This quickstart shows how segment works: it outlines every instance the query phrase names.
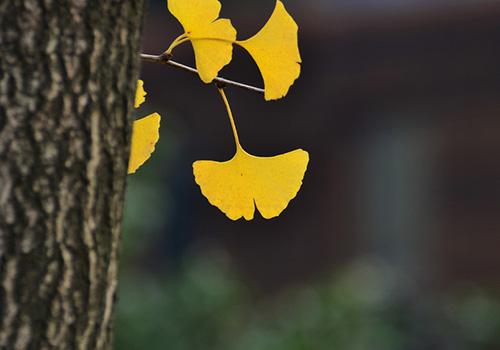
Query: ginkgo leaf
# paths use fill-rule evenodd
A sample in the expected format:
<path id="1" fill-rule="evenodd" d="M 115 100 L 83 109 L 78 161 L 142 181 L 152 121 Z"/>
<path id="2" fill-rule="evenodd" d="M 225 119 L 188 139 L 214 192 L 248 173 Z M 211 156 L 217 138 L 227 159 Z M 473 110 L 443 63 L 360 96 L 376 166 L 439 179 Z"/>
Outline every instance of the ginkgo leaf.
<path id="1" fill-rule="evenodd" d="M 219 88 L 220 93 L 226 107 L 232 128 L 236 146 L 236 154 L 231 160 L 224 162 L 206 160 L 193 162 L 193 169 L 195 180 L 200 187 L 203 194 L 211 204 L 217 207 L 233 220 L 243 217 L 247 220 L 253 219 L 256 206 L 264 218 L 268 219 L 278 216 L 286 208 L 288 204 L 296 195 L 300 189 L 309 159 L 308 153 L 302 149 L 271 157 L 257 157 L 246 152 L 241 145 L 232 113 L 223 89 Z"/>
<path id="2" fill-rule="evenodd" d="M 193 165 L 195 179 L 203 194 L 211 204 L 217 207 L 231 219 L 236 220 L 243 217 L 248 221 L 254 218 L 255 205 L 263 217 L 269 219 L 280 215 L 300 189 L 309 159 L 308 153 L 301 149 L 273 157 L 258 157 L 248 154 L 239 146 L 236 155 L 230 160 L 225 162 L 207 161 L 197 161 Z"/>
<path id="3" fill-rule="evenodd" d="M 298 44 L 298 26 L 286 10 L 282 2 L 278 0 L 275 8 L 270 18 L 263 28 L 254 36 L 249 39 L 235 42 L 246 49 L 253 58 L 258 66 L 264 81 L 265 89 L 265 100 L 271 100 L 278 99 L 286 95 L 290 87 L 299 76 L 301 67 L 301 59 Z"/>
<path id="4" fill-rule="evenodd" d="M 155 149 L 155 146 L 159 139 L 160 115 L 156 113 L 154 113 L 143 118 L 137 120 L 133 123 L 131 147 L 128 169 L 128 173 L 132 174 L 148 160 Z"/>
<path id="5" fill-rule="evenodd" d="M 142 80 L 138 80 L 137 83 L 136 93 L 134 106 L 135 108 L 139 108 L 141 104 L 145 102 L 145 97 L 147 94 L 145 90 L 144 89 L 144 83 Z"/>
<path id="6" fill-rule="evenodd" d="M 195 55 L 196 64 L 201 80 L 206 83 L 210 83 L 217 75 L 220 70 L 232 60 L 232 45 L 236 39 L 236 32 L 229 19 L 218 19 L 221 8 L 221 3 L 217 0 L 168 0 L 168 9 L 178 20 L 184 28 L 185 36 L 191 41 Z"/>

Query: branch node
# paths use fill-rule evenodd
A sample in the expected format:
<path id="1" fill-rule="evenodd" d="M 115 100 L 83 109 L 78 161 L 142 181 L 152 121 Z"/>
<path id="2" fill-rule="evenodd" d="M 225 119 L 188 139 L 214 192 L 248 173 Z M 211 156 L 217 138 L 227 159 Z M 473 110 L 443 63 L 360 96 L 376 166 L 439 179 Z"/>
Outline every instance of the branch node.
<path id="1" fill-rule="evenodd" d="M 227 87 L 227 83 L 225 82 L 219 81 L 215 81 L 215 84 L 217 88 L 221 89 L 225 89 Z"/>
<path id="2" fill-rule="evenodd" d="M 171 53 L 164 52 L 158 57 L 160 62 L 160 63 L 164 64 L 168 62 L 173 56 L 173 54 Z"/>

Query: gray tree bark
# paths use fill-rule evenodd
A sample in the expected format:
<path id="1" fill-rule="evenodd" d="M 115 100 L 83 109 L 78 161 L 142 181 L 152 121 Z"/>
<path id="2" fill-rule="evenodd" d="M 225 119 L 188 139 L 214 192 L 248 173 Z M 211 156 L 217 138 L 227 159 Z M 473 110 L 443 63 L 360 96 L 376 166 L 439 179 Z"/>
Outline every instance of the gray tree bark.
<path id="1" fill-rule="evenodd" d="M 111 349 L 113 307 L 117 283 L 118 253 L 129 151 L 130 117 L 138 72 L 140 34 L 144 1 L 92 0 L 59 1 L 51 0 L 2 0 L 0 6 L 0 349 Z"/>

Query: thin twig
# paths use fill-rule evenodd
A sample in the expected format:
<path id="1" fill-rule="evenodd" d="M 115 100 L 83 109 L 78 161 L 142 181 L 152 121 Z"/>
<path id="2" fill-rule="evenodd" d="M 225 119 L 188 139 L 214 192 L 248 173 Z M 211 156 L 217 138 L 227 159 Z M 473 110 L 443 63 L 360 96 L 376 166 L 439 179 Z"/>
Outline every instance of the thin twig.
<path id="1" fill-rule="evenodd" d="M 177 62 L 170 59 L 170 56 L 165 54 L 159 55 L 141 54 L 140 56 L 142 60 L 149 62 L 159 63 L 160 64 L 169 65 L 198 75 L 198 71 L 194 68 L 185 65 Z M 245 84 L 220 77 L 215 77 L 214 81 L 217 85 L 235 86 L 244 89 L 262 94 L 264 93 L 264 89 Z"/>

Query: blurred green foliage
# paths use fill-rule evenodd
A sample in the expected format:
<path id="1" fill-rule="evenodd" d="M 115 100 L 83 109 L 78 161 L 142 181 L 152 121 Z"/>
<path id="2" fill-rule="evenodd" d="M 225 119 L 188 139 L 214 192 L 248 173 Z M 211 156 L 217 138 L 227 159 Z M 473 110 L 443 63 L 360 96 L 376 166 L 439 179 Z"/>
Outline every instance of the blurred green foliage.
<path id="1" fill-rule="evenodd" d="M 421 302 L 398 296 L 400 287 L 390 270 L 374 263 L 358 263 L 329 281 L 291 288 L 270 298 L 256 298 L 236 276 L 227 260 L 216 254 L 192 259 L 175 274 L 160 276 L 126 273 L 121 282 L 117 312 L 115 350 L 151 349 L 189 350 L 196 349 L 215 350 L 363 350 L 420 349 L 427 348 L 450 349 L 500 349 L 500 301 L 479 291 L 443 297 L 443 300 Z"/>

